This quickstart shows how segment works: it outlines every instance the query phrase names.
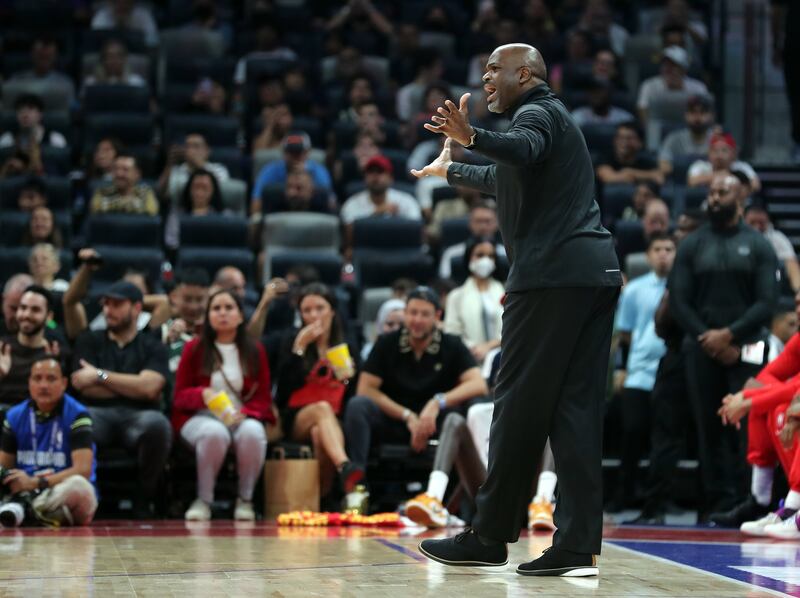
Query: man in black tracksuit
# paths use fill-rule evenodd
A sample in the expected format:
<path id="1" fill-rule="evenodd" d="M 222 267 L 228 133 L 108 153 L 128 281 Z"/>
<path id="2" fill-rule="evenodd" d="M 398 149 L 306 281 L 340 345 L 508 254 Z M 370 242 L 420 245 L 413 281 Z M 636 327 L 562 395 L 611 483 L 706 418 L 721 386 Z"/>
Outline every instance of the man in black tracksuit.
<path id="1" fill-rule="evenodd" d="M 743 224 L 738 200 L 741 182 L 730 173 L 714 176 L 709 190 L 708 205 L 709 223 L 686 238 L 679 247 L 668 286 L 670 294 L 670 312 L 686 334 L 685 343 L 687 384 L 697 427 L 698 450 L 704 494 L 704 511 L 706 516 L 711 508 L 728 508 L 743 496 L 748 479 L 745 467 L 746 425 L 742 426 L 739 434 L 731 427 L 723 427 L 717 412 L 725 395 L 739 391 L 750 376 L 756 375 L 767 358 L 766 340 L 778 289 L 776 274 L 778 266 L 774 250 L 761 234 Z"/>
<path id="2" fill-rule="evenodd" d="M 419 549 L 430 558 L 452 565 L 501 565 L 507 563 L 507 542 L 515 542 L 523 525 L 535 469 L 530 467 L 531 456 L 540 454 L 550 437 L 560 488 L 555 516 L 556 532 L 553 549 L 531 563 L 520 565 L 516 572 L 526 575 L 596 575 L 602 532 L 602 419 L 612 325 L 621 277 L 611 235 L 602 227 L 594 192 L 594 173 L 584 138 L 569 113 L 545 83 L 546 68 L 538 50 L 520 43 L 498 47 L 489 58 L 484 79 L 489 111 L 506 113 L 512 124 L 507 133 L 498 133 L 469 126 L 466 94 L 458 106 L 449 101 L 425 127 L 448 136 L 443 153 L 415 176 L 446 176 L 450 183 L 468 186 L 497 197 L 500 226 L 510 263 L 504 314 L 501 359 L 490 438 L 488 476 L 478 495 L 473 529 L 451 539 L 423 542 Z M 450 142 L 457 141 L 497 163 L 482 167 L 450 162 Z"/>

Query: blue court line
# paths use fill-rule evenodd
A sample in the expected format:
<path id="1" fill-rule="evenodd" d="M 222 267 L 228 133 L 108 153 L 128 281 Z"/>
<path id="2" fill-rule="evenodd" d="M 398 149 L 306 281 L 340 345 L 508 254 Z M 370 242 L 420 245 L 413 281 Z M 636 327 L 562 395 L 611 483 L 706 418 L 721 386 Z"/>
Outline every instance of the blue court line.
<path id="1" fill-rule="evenodd" d="M 180 576 L 187 576 L 247 573 L 264 573 L 268 572 L 318 570 L 348 568 L 371 567 L 402 566 L 408 566 L 409 562 L 393 562 L 391 563 L 373 563 L 294 567 L 253 568 L 249 569 L 229 569 L 197 571 L 163 572 L 133 573 L 116 573 L 89 575 L 51 576 L 32 576 L 0 578 L 0 584 L 7 582 L 20 581 L 85 579 L 89 580 L 122 577 Z"/>
<path id="2" fill-rule="evenodd" d="M 401 545 L 397 544 L 385 539 L 379 538 L 374 539 L 380 543 L 409 557 L 419 562 L 426 562 L 428 559 L 420 554 Z"/>

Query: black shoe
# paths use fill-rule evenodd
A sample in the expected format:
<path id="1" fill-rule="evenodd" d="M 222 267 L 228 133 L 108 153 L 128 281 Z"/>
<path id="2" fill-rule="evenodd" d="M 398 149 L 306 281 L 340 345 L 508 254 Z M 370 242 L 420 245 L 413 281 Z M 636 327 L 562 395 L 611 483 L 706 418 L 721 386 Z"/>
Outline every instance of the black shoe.
<path id="1" fill-rule="evenodd" d="M 132 515 L 135 520 L 147 520 L 156 518 L 155 508 L 152 502 L 148 500 L 138 500 L 134 502 Z"/>
<path id="2" fill-rule="evenodd" d="M 596 556 L 591 554 L 576 553 L 552 547 L 545 550 L 542 556 L 530 562 L 519 565 L 516 571 L 519 575 L 534 576 L 549 576 L 580 577 L 595 576 L 600 575 L 596 560 Z"/>
<path id="3" fill-rule="evenodd" d="M 754 521 L 759 519 L 770 512 L 769 505 L 765 506 L 758 504 L 752 494 L 743 502 L 727 511 L 713 513 L 709 515 L 708 519 L 714 526 L 729 528 L 740 528 L 741 524 L 747 521 Z"/>
<path id="4" fill-rule="evenodd" d="M 500 542 L 490 545 L 486 545 L 478 538 L 478 534 L 471 528 L 453 537 L 439 540 L 425 540 L 419 544 L 419 550 L 425 556 L 442 564 L 454 566 L 502 566 L 508 564 L 508 552 L 506 544 Z"/>
<path id="5" fill-rule="evenodd" d="M 339 471 L 339 478 L 342 490 L 344 494 L 348 494 L 363 480 L 365 473 L 363 469 L 350 461 L 346 461 Z"/>

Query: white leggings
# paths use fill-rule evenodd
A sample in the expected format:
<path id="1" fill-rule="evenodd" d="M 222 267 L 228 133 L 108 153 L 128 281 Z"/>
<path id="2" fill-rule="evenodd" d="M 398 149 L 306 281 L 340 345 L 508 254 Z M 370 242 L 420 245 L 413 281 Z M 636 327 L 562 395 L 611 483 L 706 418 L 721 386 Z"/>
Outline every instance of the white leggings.
<path id="1" fill-rule="evenodd" d="M 85 478 L 79 475 L 73 475 L 46 490 L 34 499 L 34 505 L 45 517 L 55 519 L 64 524 L 73 523 L 77 525 L 86 525 L 91 522 L 97 507 L 97 500 L 94 486 Z M 66 506 L 72 521 L 64 518 L 62 508 Z"/>
<path id="2" fill-rule="evenodd" d="M 256 482 L 263 469 L 267 446 L 267 439 L 264 426 L 261 422 L 249 418 L 243 421 L 232 431 L 216 418 L 208 415 L 195 415 L 184 424 L 180 431 L 181 437 L 195 450 L 197 466 L 198 490 L 198 497 L 209 504 L 213 501 L 216 478 L 223 463 L 232 441 L 237 460 L 238 486 L 239 497 L 247 501 L 251 501 Z"/>

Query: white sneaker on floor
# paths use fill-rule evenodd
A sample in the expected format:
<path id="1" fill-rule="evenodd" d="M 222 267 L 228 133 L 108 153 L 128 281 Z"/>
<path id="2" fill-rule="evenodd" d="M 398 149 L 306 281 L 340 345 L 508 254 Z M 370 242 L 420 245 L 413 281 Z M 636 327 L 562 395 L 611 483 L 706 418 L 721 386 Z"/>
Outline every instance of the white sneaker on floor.
<path id="1" fill-rule="evenodd" d="M 209 505 L 201 499 L 196 498 L 185 513 L 185 520 L 190 521 L 209 521 L 211 518 L 211 509 Z"/>
<path id="2" fill-rule="evenodd" d="M 256 517 L 254 511 L 252 502 L 237 498 L 234 514 L 234 519 L 238 521 L 254 521 Z"/>
<path id="3" fill-rule="evenodd" d="M 778 523 L 766 526 L 764 531 L 766 535 L 774 538 L 790 540 L 796 540 L 800 539 L 800 529 L 798 529 L 796 516 L 792 516 L 787 519 Z"/>
<path id="4" fill-rule="evenodd" d="M 758 536 L 766 536 L 765 528 L 768 526 L 782 523 L 785 520 L 779 515 L 779 511 L 771 512 L 759 519 L 754 521 L 748 521 L 741 524 L 740 529 L 741 532 L 749 535 Z"/>

